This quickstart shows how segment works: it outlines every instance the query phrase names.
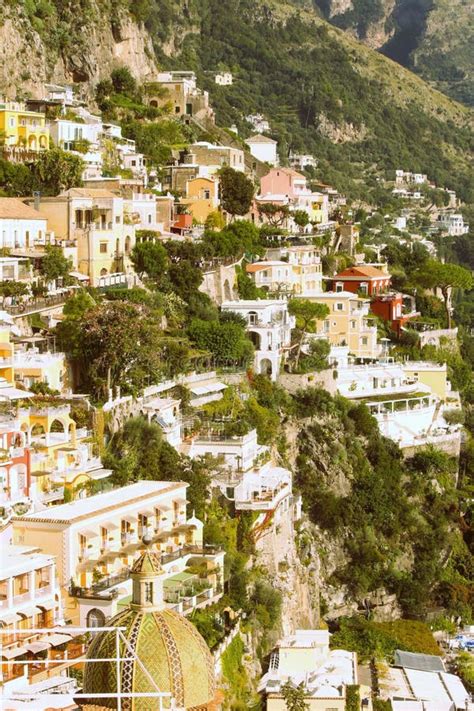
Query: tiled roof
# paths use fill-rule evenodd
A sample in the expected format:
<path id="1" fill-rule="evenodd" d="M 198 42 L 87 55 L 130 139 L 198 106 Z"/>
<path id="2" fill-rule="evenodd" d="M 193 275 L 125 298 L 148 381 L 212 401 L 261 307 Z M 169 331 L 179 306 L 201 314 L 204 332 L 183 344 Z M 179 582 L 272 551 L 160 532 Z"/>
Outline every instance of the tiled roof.
<path id="1" fill-rule="evenodd" d="M 103 188 L 72 188 L 60 194 L 63 196 L 78 197 L 105 198 L 115 198 L 118 196 L 111 191 Z"/>
<path id="2" fill-rule="evenodd" d="M 277 141 L 274 140 L 266 136 L 260 134 L 256 134 L 245 140 L 246 143 L 251 143 L 272 144 L 277 144 Z"/>
<path id="3" fill-rule="evenodd" d="M 0 198 L 0 219 L 10 219 L 41 220 L 46 220 L 45 216 L 38 211 L 16 198 Z"/>
<path id="4" fill-rule="evenodd" d="M 390 278 L 390 275 L 386 273 L 375 267 L 369 266 L 356 266 L 354 267 L 350 267 L 344 270 L 335 276 L 334 279 L 340 279 L 346 277 L 359 277 Z"/>

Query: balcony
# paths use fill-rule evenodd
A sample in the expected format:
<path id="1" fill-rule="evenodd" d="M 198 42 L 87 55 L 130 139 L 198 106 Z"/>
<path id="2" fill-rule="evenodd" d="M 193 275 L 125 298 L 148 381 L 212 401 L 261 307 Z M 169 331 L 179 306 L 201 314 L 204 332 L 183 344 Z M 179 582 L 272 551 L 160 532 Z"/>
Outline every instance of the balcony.
<path id="1" fill-rule="evenodd" d="M 130 569 L 128 567 L 116 574 L 105 577 L 103 579 L 87 588 L 78 586 L 71 586 L 69 593 L 73 597 L 87 599 L 101 598 L 102 599 L 114 599 L 118 594 L 117 590 L 110 590 L 115 586 L 126 581 L 130 578 Z"/>

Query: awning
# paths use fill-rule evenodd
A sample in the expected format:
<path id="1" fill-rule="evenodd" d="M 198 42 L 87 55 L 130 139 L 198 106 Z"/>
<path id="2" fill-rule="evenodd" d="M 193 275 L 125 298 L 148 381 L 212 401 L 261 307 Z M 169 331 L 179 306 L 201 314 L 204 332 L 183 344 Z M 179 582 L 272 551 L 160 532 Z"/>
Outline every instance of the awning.
<path id="1" fill-rule="evenodd" d="M 175 499 L 175 502 L 181 504 L 185 504 L 189 503 L 187 499 L 182 497 L 180 497 Z"/>
<path id="2" fill-rule="evenodd" d="M 112 475 L 113 471 L 113 470 L 101 468 L 102 469 L 97 469 L 92 471 L 88 471 L 87 474 L 88 477 L 93 480 L 96 481 L 107 478 L 108 477 Z"/>
<path id="3" fill-rule="evenodd" d="M 2 649 L 1 656 L 7 659 L 11 659 L 16 658 L 23 655 L 29 651 L 24 647 L 18 647 L 16 648 L 12 648 Z"/>
<path id="4" fill-rule="evenodd" d="M 112 522 L 108 522 L 104 524 L 101 525 L 108 530 L 116 530 L 120 528 L 120 525 L 116 523 Z"/>
<path id="5" fill-rule="evenodd" d="M 46 639 L 48 638 L 41 638 L 41 639 L 31 643 L 25 644 L 25 648 L 29 651 L 34 654 L 44 651 L 50 648 L 50 643 Z"/>
<path id="6" fill-rule="evenodd" d="M 0 399 L 12 400 L 16 400 L 34 397 L 34 393 L 28 391 L 13 387 L 0 387 Z"/>
<path id="7" fill-rule="evenodd" d="M 86 275 L 76 271 L 71 271 L 68 275 L 79 280 L 84 281 L 89 281 L 89 277 Z"/>
<path id="8" fill-rule="evenodd" d="M 17 613 L 6 613 L 1 615 L 0 621 L 0 625 L 4 626 L 15 622 L 19 619 Z"/>
<path id="9" fill-rule="evenodd" d="M 27 608 L 18 612 L 18 615 L 22 616 L 25 619 L 32 616 L 37 614 L 38 610 L 36 606 L 32 606 L 34 607 Z"/>
<path id="10" fill-rule="evenodd" d="M 150 517 L 155 515 L 155 510 L 153 509 L 140 509 L 139 513 L 144 516 Z"/>
<path id="11" fill-rule="evenodd" d="M 164 503 L 160 503 L 157 507 L 161 511 L 166 511 L 171 510 L 172 506 Z"/>
<path id="12" fill-rule="evenodd" d="M 210 393 L 219 392 L 223 390 L 227 387 L 224 383 L 218 382 L 214 383 L 211 383 L 207 385 L 203 385 L 191 387 L 189 387 L 190 391 L 195 395 L 204 395 Z"/>
<path id="13" fill-rule="evenodd" d="M 40 609 L 40 611 L 49 611 L 55 608 L 55 602 L 53 601 L 47 601 L 42 603 L 38 603 L 38 609 Z"/>
<path id="14" fill-rule="evenodd" d="M 99 532 L 92 530 L 89 529 L 79 530 L 79 534 L 87 538 L 97 537 Z"/>
<path id="15" fill-rule="evenodd" d="M 137 516 L 129 515 L 125 516 L 122 516 L 122 520 L 123 520 L 129 523 L 136 523 L 137 519 Z"/>
<path id="16" fill-rule="evenodd" d="M 71 641 L 72 636 L 67 634 L 60 634 L 56 633 L 46 638 L 50 645 L 53 647 L 59 646 L 67 642 Z"/>

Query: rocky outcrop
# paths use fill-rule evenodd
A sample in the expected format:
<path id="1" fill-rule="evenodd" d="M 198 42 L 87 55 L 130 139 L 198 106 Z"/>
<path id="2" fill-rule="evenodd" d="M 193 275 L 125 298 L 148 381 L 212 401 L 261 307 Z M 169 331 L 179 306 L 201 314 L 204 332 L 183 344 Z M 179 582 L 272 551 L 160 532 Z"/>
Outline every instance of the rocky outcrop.
<path id="1" fill-rule="evenodd" d="M 103 78 L 108 78 L 114 67 L 126 65 L 139 81 L 154 79 L 157 72 L 151 40 L 145 28 L 137 24 L 131 16 L 124 12 L 114 18 L 103 4 L 96 0 L 95 11 L 77 27 L 70 27 L 72 37 L 64 45 L 58 37 L 59 27 L 54 33 L 51 28 L 37 29 L 20 9 L 2 9 L 3 16 L 0 22 L 0 46 L 4 60 L 0 65 L 0 93 L 10 98 L 26 96 L 42 97 L 44 82 L 76 84 L 79 95 L 87 99 L 91 99 L 94 85 Z"/>

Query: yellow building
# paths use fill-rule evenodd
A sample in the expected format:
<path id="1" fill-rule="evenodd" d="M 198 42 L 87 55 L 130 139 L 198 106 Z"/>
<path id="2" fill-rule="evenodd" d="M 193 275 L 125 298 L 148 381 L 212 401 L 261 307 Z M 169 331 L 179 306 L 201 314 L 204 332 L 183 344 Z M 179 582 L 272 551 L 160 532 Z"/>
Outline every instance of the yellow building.
<path id="1" fill-rule="evenodd" d="M 197 177 L 187 181 L 185 197 L 181 198 L 180 204 L 185 206 L 195 221 L 202 224 L 212 212 L 216 211 L 219 205 L 219 183 L 217 179 L 202 177 Z"/>
<path id="2" fill-rule="evenodd" d="M 72 255 L 74 267 L 89 278 L 91 285 L 97 287 L 115 284 L 125 280 L 126 275 L 132 273 L 130 254 L 135 244 L 135 226 L 125 219 L 123 198 L 108 190 L 97 188 L 71 188 L 58 196 L 41 198 L 41 213 L 47 216 L 49 226 L 54 230 L 56 238 L 74 246 L 76 251 Z"/>
<path id="3" fill-rule="evenodd" d="M 30 151 L 38 152 L 49 148 L 49 129 L 46 125 L 45 120 L 45 114 L 27 110 L 24 104 L 16 102 L 4 101 L 0 103 L 0 135 L 7 147 L 24 148 Z"/>
<path id="4" fill-rule="evenodd" d="M 203 524 L 193 516 L 188 519 L 186 513 L 186 491 L 188 484 L 181 482 L 140 481 L 124 487 L 49 508 L 43 511 L 15 518 L 13 537 L 18 544 L 25 545 L 40 540 L 44 552 L 57 557 L 59 582 L 65 602 L 65 617 L 89 626 L 102 623 L 118 611 L 120 604 L 125 604 L 131 593 L 130 569 L 142 544 L 143 536 L 151 537 L 154 552 L 160 556 L 160 562 L 166 574 L 166 582 L 174 580 L 177 586 L 181 574 L 186 570 L 194 575 L 191 596 L 189 592 L 190 583 L 187 576 L 185 590 L 177 594 L 174 585 L 170 605 L 175 609 L 186 613 L 216 601 L 222 593 L 224 561 L 224 551 L 203 546 Z"/>
<path id="5" fill-rule="evenodd" d="M 325 305 L 329 308 L 329 314 L 325 320 L 317 322 L 317 334 L 328 339 L 331 346 L 348 346 L 350 354 L 358 358 L 373 359 L 379 356 L 380 347 L 377 343 L 377 330 L 368 317 L 370 305 L 370 300 L 360 298 L 355 294 L 348 292 L 326 292 L 313 296 L 301 297 Z"/>
<path id="6" fill-rule="evenodd" d="M 4 320 L 0 320 L 0 379 L 4 379 L 8 384 L 13 385 L 14 383 L 14 345 L 10 341 L 11 324 Z"/>
<path id="7" fill-rule="evenodd" d="M 408 379 L 418 382 L 431 388 L 432 393 L 436 394 L 444 403 L 450 391 L 449 382 L 447 378 L 447 367 L 446 363 L 442 364 L 427 362 L 409 361 L 403 364 L 403 369 Z"/>

